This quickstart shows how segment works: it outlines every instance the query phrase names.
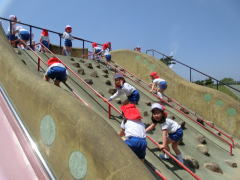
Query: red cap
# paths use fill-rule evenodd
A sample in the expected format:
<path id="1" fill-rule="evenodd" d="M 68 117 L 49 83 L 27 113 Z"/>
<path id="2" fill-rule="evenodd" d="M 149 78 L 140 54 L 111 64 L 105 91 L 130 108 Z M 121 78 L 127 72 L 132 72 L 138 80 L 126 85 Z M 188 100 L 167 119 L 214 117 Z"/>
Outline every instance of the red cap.
<path id="1" fill-rule="evenodd" d="M 154 79 L 159 78 L 159 75 L 158 77 L 157 72 L 153 72 L 149 74 L 151 75 L 150 76 L 154 78 Z"/>
<path id="2" fill-rule="evenodd" d="M 140 112 L 134 104 L 128 104 L 126 105 L 122 105 L 121 108 L 122 111 L 124 116 L 127 120 L 138 120 L 142 119 L 141 113 Z"/>
<path id="3" fill-rule="evenodd" d="M 41 33 L 42 36 L 48 36 L 48 31 L 45 29 L 43 29 Z"/>
<path id="4" fill-rule="evenodd" d="M 47 62 L 48 66 L 50 66 L 54 63 L 62 63 L 58 58 L 54 57 L 53 57 L 49 59 L 48 60 Z"/>
<path id="5" fill-rule="evenodd" d="M 103 50 L 107 49 L 108 48 L 108 44 L 106 43 L 104 44 L 103 45 Z"/>
<path id="6" fill-rule="evenodd" d="M 92 45 L 92 47 L 97 47 L 97 43 L 95 42 L 93 42 Z"/>

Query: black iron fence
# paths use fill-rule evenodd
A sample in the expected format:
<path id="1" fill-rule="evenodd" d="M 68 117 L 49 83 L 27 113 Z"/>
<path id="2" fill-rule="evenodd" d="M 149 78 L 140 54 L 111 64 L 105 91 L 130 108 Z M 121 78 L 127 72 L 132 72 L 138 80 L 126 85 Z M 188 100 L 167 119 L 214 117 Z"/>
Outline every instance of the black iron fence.
<path id="1" fill-rule="evenodd" d="M 240 92 L 240 90 L 237 89 L 233 87 L 228 84 L 222 82 L 213 77 L 202 72 L 194 68 L 179 61 L 158 51 L 153 49 L 148 49 L 147 51 L 146 49 L 146 54 L 151 53 L 152 56 L 155 56 L 155 54 L 161 55 L 163 58 L 167 58 L 174 62 L 182 65 L 188 68 L 189 68 L 189 81 L 192 82 L 192 71 L 196 72 L 202 75 L 215 81 L 216 81 L 216 86 L 217 90 L 219 89 L 219 85 L 223 85 L 228 87 L 238 92 Z"/>
<path id="2" fill-rule="evenodd" d="M 59 47 L 62 47 L 62 37 L 63 33 L 61 33 L 54 31 L 44 28 L 28 24 L 20 22 L 17 22 L 17 24 L 21 24 L 22 25 L 27 26 L 29 27 L 29 31 L 31 35 L 32 34 L 32 30 L 35 29 L 36 29 L 40 30 L 45 29 L 49 32 L 54 33 L 52 34 L 57 34 L 59 37 Z M 84 50 L 86 43 L 92 43 L 94 42 L 85 39 L 73 36 L 74 39 L 77 40 L 81 41 L 82 43 L 82 53 L 84 57 Z M 12 23 L 10 22 L 15 22 L 11 20 L 6 18 L 0 17 L 0 19 L 4 21 L 8 21 L 9 22 L 9 26 L 11 30 L 12 28 L 11 29 Z M 30 36 L 30 45 L 32 45 L 32 36 Z M 102 46 L 102 44 L 98 44 L 100 43 L 97 44 Z"/>

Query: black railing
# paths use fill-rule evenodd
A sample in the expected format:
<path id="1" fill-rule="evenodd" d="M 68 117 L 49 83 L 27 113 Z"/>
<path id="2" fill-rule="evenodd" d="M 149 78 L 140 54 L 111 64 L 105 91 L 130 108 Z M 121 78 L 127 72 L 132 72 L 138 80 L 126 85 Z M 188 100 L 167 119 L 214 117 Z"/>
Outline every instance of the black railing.
<path id="1" fill-rule="evenodd" d="M 240 92 L 240 90 L 237 89 L 233 87 L 228 85 L 228 84 L 222 82 L 213 77 L 202 72 L 194 68 L 179 61 L 175 59 L 170 56 L 168 56 L 158 51 L 153 49 L 148 49 L 150 50 L 146 50 L 146 54 L 148 54 L 148 52 L 151 52 L 153 57 L 154 55 L 155 57 L 155 53 L 156 53 L 164 57 L 165 58 L 167 58 L 172 59 L 170 60 L 176 63 L 180 64 L 188 68 L 189 68 L 190 73 L 189 75 L 189 79 L 191 83 L 192 81 L 192 70 L 211 79 L 216 81 L 216 85 L 217 91 L 219 86 L 219 85 L 223 85 L 228 87 L 238 92 Z"/>
<path id="2" fill-rule="evenodd" d="M 62 43 L 62 37 L 63 33 L 61 33 L 54 31 L 44 28 L 36 26 L 35 26 L 28 24 L 20 22 L 17 22 L 17 24 L 19 24 L 24 25 L 29 27 L 30 35 L 30 48 L 32 45 L 32 30 L 33 28 L 38 29 L 40 30 L 45 29 L 49 32 L 56 34 L 59 36 L 59 46 L 61 49 Z M 92 43 L 94 42 L 85 39 L 73 36 L 73 38 L 77 40 L 82 41 L 82 51 L 84 57 L 84 51 L 85 43 Z M 11 20 L 6 18 L 0 17 L 1 20 L 8 21 L 10 25 L 9 24 L 11 30 L 12 28 L 11 29 L 12 23 L 10 22 L 15 22 Z M 102 46 L 102 44 L 98 44 L 100 43 L 97 44 Z"/>

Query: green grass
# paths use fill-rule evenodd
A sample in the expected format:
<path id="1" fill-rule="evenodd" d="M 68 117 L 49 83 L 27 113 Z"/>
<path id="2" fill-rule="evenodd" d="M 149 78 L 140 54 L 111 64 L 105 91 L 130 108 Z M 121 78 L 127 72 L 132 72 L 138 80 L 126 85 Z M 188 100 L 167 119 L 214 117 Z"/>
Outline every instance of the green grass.
<path id="1" fill-rule="evenodd" d="M 236 100 L 238 100 L 240 103 L 240 98 L 233 93 L 233 92 L 223 85 L 218 85 L 218 90 L 230 96 Z M 217 86 L 215 85 L 209 85 L 206 87 L 212 88 L 217 90 Z"/>

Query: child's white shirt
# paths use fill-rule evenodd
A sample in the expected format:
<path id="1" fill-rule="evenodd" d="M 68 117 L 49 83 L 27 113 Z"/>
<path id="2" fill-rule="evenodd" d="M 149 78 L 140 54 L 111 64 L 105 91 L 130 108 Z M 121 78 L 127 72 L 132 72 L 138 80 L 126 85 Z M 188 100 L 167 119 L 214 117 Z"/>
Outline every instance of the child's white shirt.
<path id="1" fill-rule="evenodd" d="M 69 40 L 73 40 L 74 39 L 71 34 L 72 33 L 64 32 L 62 36 L 63 39 Z"/>
<path id="2" fill-rule="evenodd" d="M 104 49 L 106 50 L 101 50 L 104 52 L 104 56 L 109 55 L 110 55 L 110 53 L 108 49 Z"/>
<path id="3" fill-rule="evenodd" d="M 8 29 L 8 33 L 13 33 L 14 32 L 16 31 L 17 27 L 17 25 L 16 24 L 12 24 L 12 32 L 11 32 L 10 27 L 9 25 Z"/>
<path id="4" fill-rule="evenodd" d="M 159 85 L 161 81 L 162 82 L 166 80 L 159 78 L 157 78 L 153 80 L 153 82 L 155 85 Z"/>
<path id="5" fill-rule="evenodd" d="M 129 84 L 125 82 L 121 88 L 117 88 L 117 92 L 109 98 L 111 99 L 111 100 L 116 98 L 123 94 L 126 94 L 126 96 L 130 96 L 132 93 L 132 92 L 136 90 L 136 88 Z"/>
<path id="6" fill-rule="evenodd" d="M 169 133 L 173 133 L 177 131 L 177 129 L 179 129 L 181 127 L 177 122 L 172 120 L 173 119 L 166 118 L 166 121 L 165 122 L 161 124 L 161 128 L 162 130 L 166 130 L 167 128 L 168 132 Z"/>
<path id="7" fill-rule="evenodd" d="M 121 128 L 125 130 L 125 135 L 126 137 L 130 137 L 132 136 L 134 137 L 145 138 L 146 136 L 145 126 L 143 122 L 139 121 L 127 120 L 125 124 L 124 123 L 124 119 L 121 124 Z"/>
<path id="8" fill-rule="evenodd" d="M 97 46 L 98 47 L 94 47 L 93 50 L 94 54 L 96 51 L 101 51 L 99 53 L 103 50 L 101 48 Z"/>
<path id="9" fill-rule="evenodd" d="M 49 36 L 42 36 L 41 34 L 41 39 L 42 41 L 46 41 L 49 42 Z"/>
<path id="10" fill-rule="evenodd" d="M 60 67 L 61 67 L 66 69 L 66 73 L 68 76 L 68 72 L 65 66 L 61 63 L 52 63 L 54 64 L 50 65 L 46 71 L 46 75 L 47 73 L 52 67 L 57 67 L 55 66 Z"/>

